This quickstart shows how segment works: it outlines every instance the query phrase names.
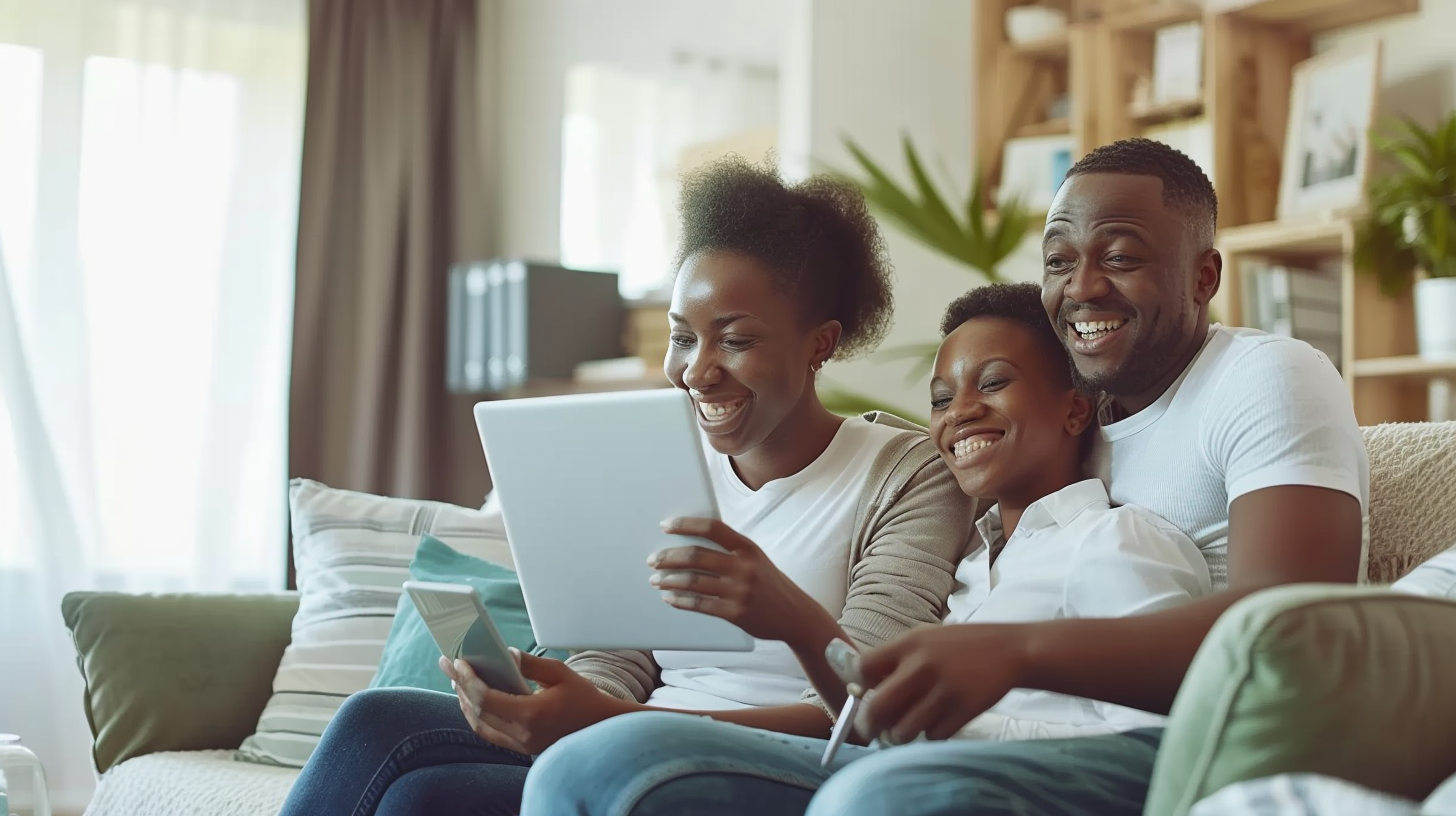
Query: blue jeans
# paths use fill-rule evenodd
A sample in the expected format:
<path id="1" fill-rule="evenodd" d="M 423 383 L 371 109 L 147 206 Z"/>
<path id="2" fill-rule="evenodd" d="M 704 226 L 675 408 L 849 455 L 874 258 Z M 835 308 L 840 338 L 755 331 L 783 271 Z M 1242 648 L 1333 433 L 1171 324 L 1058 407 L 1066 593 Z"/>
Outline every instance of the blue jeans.
<path id="1" fill-rule="evenodd" d="M 1148 729 L 1098 737 L 1010 742 L 925 742 L 878 750 L 845 745 L 829 770 L 818 766 L 825 740 L 782 735 L 683 714 L 651 712 L 618 716 L 566 738 L 542 754 L 528 776 L 521 816 L 727 816 L 914 816 L 1057 815 L 1136 816 L 1141 814 L 1162 729 Z"/>
<path id="2" fill-rule="evenodd" d="M 326 816 L 334 814 L 395 816 L 437 814 L 441 816 L 495 816 L 518 813 L 521 793 L 532 758 L 492 745 L 475 735 L 464 718 L 455 695 L 414 689 L 370 689 L 351 696 L 339 709 L 288 796 L 280 816 Z"/>

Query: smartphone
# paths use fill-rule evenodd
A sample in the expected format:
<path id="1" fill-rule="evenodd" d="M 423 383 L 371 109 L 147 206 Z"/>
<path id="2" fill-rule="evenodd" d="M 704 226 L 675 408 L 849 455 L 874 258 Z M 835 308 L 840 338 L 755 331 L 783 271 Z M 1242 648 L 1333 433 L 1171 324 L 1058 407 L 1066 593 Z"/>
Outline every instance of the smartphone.
<path id="1" fill-rule="evenodd" d="M 478 593 L 470 585 L 408 581 L 403 585 L 443 655 L 451 660 L 462 659 L 469 664 L 479 678 L 492 688 L 512 694 L 531 694 L 531 689 L 492 621 Z"/>
<path id="2" fill-rule="evenodd" d="M 831 668 L 846 686 L 862 692 L 865 686 L 860 665 L 860 655 L 851 645 L 837 638 L 829 643 L 824 654 Z M 821 758 L 821 767 L 828 767 L 833 761 L 840 747 L 847 741 L 863 700 L 851 692 L 833 727 L 826 750 Z"/>

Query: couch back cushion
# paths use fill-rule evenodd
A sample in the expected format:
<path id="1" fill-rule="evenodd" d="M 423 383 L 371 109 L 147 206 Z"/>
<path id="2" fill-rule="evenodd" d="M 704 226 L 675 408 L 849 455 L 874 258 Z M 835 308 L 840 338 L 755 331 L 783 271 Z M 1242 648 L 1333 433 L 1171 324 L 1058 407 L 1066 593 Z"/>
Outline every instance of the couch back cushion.
<path id="1" fill-rule="evenodd" d="M 72 635 L 85 685 L 83 708 L 93 734 L 93 759 L 98 773 L 134 757 L 158 752 L 234 748 L 253 730 L 270 694 L 270 682 L 289 640 L 289 626 L 299 606 L 294 594 L 258 595 L 186 594 L 142 595 L 104 592 L 75 592 L 62 599 L 63 620 Z"/>
<path id="2" fill-rule="evenodd" d="M 459 552 L 507 567 L 513 566 L 500 515 L 441 503 L 382 497 L 331 488 L 313 481 L 295 478 L 290 485 L 290 507 L 300 604 L 292 625 L 292 639 L 277 668 L 271 697 L 259 718 L 255 732 L 238 749 L 238 759 L 302 768 L 343 699 L 367 687 L 377 670 L 420 536 L 430 534 Z"/>

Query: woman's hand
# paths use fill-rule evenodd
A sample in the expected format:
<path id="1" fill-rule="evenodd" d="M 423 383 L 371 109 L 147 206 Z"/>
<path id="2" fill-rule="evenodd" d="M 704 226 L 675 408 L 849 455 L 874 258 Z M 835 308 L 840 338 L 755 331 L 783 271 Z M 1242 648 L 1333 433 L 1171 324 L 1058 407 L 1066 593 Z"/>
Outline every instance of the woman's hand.
<path id="1" fill-rule="evenodd" d="M 540 688 L 532 695 L 517 695 L 489 688 L 463 660 L 450 661 L 443 656 L 438 660 L 442 670 L 453 682 L 462 711 L 474 732 L 488 742 L 518 753 L 534 756 L 567 735 L 614 716 L 636 710 L 640 706 L 605 694 L 561 661 L 523 654 L 512 647 L 511 652 L 525 677 L 536 682 Z"/>
<path id="2" fill-rule="evenodd" d="M 1022 647 L 1024 638 L 1014 625 L 965 624 L 928 627 L 914 630 L 901 638 L 864 654 L 860 663 L 864 681 L 875 693 L 867 699 L 862 723 L 866 738 L 880 737 L 891 745 L 907 742 L 923 734 L 930 740 L 949 739 L 974 718 L 988 710 L 1020 683 L 1026 660 Z"/>
<path id="3" fill-rule="evenodd" d="M 755 543 L 716 519 L 678 518 L 663 522 L 664 533 L 702 538 L 724 547 L 726 553 L 695 545 L 671 548 L 654 553 L 647 563 L 655 570 L 648 580 L 663 591 L 664 600 L 672 606 L 719 617 L 736 625 L 758 639 L 783 641 L 794 647 L 801 641 L 819 642 L 818 649 L 839 631 L 836 621 L 822 606 L 784 575 Z"/>

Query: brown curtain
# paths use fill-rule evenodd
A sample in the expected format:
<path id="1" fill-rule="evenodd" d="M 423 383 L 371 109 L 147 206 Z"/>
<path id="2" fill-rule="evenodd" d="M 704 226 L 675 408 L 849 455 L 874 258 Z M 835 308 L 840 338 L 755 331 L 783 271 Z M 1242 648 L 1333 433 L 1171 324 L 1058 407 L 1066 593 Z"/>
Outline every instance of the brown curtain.
<path id="1" fill-rule="evenodd" d="M 481 155 L 476 0 L 311 0 L 307 96 L 302 172 L 290 418 L 290 473 L 339 487 L 387 495 L 478 504 L 489 486 L 467 399 L 445 392 L 447 271 L 454 262 L 487 257 L 489 246 Z"/>

